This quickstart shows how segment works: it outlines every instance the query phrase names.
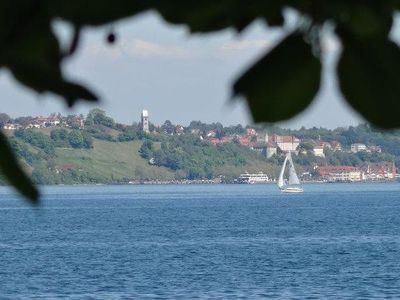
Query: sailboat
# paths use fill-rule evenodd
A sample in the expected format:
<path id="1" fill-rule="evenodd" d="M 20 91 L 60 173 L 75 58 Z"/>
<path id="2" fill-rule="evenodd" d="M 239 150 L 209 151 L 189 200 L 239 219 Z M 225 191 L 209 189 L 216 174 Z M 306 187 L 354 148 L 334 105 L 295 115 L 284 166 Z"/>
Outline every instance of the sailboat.
<path id="1" fill-rule="evenodd" d="M 300 181 L 297 175 L 291 155 L 291 152 L 289 151 L 286 156 L 283 164 L 280 173 L 278 181 L 278 186 L 281 191 L 287 193 L 299 193 L 303 192 L 303 188 L 301 186 Z M 287 182 L 286 183 L 283 177 L 284 177 L 285 169 L 288 162 L 289 166 L 289 177 Z"/>

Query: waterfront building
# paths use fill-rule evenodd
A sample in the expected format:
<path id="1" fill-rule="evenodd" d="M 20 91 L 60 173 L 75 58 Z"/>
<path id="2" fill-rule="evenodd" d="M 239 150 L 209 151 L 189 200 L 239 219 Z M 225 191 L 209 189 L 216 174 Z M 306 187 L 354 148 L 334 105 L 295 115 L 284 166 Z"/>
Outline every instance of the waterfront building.
<path id="1" fill-rule="evenodd" d="M 360 181 L 364 179 L 363 173 L 359 168 L 351 166 L 320 166 L 318 169 L 320 176 L 324 179 L 331 182 L 349 182 Z"/>
<path id="2" fill-rule="evenodd" d="M 394 162 L 381 162 L 377 163 L 371 163 L 364 167 L 363 168 L 366 180 L 390 180 L 395 179 L 397 174 L 396 169 Z"/>

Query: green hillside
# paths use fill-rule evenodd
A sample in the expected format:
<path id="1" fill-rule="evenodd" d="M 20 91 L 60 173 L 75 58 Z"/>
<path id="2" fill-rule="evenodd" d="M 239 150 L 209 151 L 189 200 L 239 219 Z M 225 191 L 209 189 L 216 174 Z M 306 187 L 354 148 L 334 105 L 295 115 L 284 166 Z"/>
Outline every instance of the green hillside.
<path id="1" fill-rule="evenodd" d="M 168 119 L 162 126 L 149 125 L 149 130 L 144 130 L 140 124 L 136 123 L 129 125 L 117 123 L 102 110 L 92 109 L 86 118 L 75 116 L 60 117 L 58 125 L 36 124 L 44 118 L 22 117 L 14 120 L 15 127 L 4 131 L 27 173 L 31 174 L 33 181 L 40 184 L 115 183 L 126 183 L 132 181 L 200 180 L 221 178 L 222 181 L 230 182 L 244 172 L 254 173 L 263 172 L 273 179 L 277 178 L 284 156 L 281 150 L 272 143 L 278 152 L 267 158 L 252 148 L 266 152 L 266 147 L 258 147 L 259 144 L 266 146 L 265 136 L 282 135 L 288 137 L 298 137 L 298 152 L 293 158 L 298 173 L 308 178 L 318 179 L 317 166 L 351 166 L 360 168 L 381 162 L 393 162 L 400 165 L 400 132 L 396 131 L 384 133 L 366 125 L 331 130 L 319 128 L 292 130 L 275 127 L 262 127 L 252 128 L 239 125 L 225 127 L 219 123 L 206 124 L 195 120 L 187 127 L 172 124 Z M 353 143 L 362 143 L 366 151 L 352 151 Z M 316 153 L 314 148 L 323 146 L 323 153 Z M 332 148 L 332 142 L 341 147 Z"/>
<path id="2" fill-rule="evenodd" d="M 138 151 L 143 141 L 121 142 L 112 142 L 95 140 L 92 149 L 57 148 L 55 162 L 57 170 L 74 169 L 88 173 L 92 176 L 107 181 L 120 181 L 125 179 L 148 180 L 160 179 L 169 180 L 176 178 L 173 172 L 164 167 L 153 166 L 149 164 L 147 160 L 140 157 Z"/>
<path id="3" fill-rule="evenodd" d="M 250 172 L 265 172 L 276 175 L 278 171 L 278 165 L 266 161 L 265 157 L 254 151 L 235 143 L 214 146 L 211 142 L 201 140 L 198 136 L 188 135 L 173 136 L 162 134 L 150 134 L 144 135 L 131 127 L 118 130 L 97 126 L 98 127 L 80 130 L 66 128 L 44 129 L 27 129 L 8 132 L 11 145 L 18 156 L 26 171 L 31 174 L 33 181 L 40 184 L 112 183 L 126 183 L 130 181 L 145 181 L 158 180 L 163 181 L 189 179 L 211 179 L 220 177 L 224 180 L 231 181 L 245 171 Z"/>

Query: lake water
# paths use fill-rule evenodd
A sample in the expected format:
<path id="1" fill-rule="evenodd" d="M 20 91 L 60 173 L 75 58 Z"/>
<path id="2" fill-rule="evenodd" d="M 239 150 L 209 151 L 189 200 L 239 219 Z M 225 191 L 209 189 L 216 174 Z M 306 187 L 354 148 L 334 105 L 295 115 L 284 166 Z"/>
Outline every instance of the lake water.
<path id="1" fill-rule="evenodd" d="M 304 194 L 281 194 L 274 185 L 224 185 L 49 187 L 43 188 L 44 200 L 40 208 L 33 208 L 6 188 L 0 188 L 0 299 L 83 299 L 210 298 L 215 299 L 258 298 L 305 299 L 329 298 L 334 299 L 400 298 L 400 183 L 381 184 L 334 184 L 306 185 Z"/>

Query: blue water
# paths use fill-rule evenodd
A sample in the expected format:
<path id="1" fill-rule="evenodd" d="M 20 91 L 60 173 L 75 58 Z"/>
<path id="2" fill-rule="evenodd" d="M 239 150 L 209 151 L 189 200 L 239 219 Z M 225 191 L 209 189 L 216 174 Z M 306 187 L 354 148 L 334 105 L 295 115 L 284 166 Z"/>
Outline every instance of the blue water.
<path id="1" fill-rule="evenodd" d="M 32 208 L 7 188 L 0 188 L 0 299 L 73 299 L 210 298 L 214 299 L 259 298 L 303 299 L 329 298 L 334 299 L 400 298 L 400 184 L 326 184 L 305 186 L 305 194 L 282 194 L 272 185 L 116 186 L 72 187 L 44 187 L 44 200 L 40 208 Z"/>

